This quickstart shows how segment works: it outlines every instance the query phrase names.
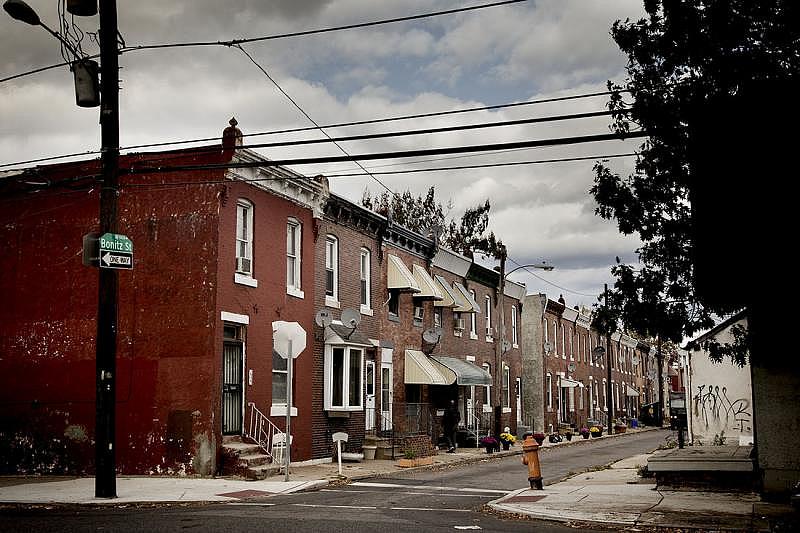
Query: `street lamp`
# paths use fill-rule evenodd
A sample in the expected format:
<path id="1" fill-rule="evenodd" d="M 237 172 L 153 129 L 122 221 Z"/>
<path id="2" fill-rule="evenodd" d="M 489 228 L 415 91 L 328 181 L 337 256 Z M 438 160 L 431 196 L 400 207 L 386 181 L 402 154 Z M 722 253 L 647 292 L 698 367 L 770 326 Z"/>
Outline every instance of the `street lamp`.
<path id="1" fill-rule="evenodd" d="M 115 431 L 117 315 L 118 276 L 116 270 L 111 268 L 99 268 L 96 355 L 96 383 L 95 496 L 99 498 L 116 498 L 116 464 Z M 119 142 L 118 30 L 116 0 L 104 0 L 100 12 L 99 42 L 102 71 L 102 107 L 100 112 L 102 184 L 100 191 L 100 234 L 113 233 L 117 228 L 117 209 Z M 43 24 L 34 10 L 21 0 L 6 0 L 2 6 L 12 18 L 35 26 L 40 25 L 61 41 L 80 60 L 75 63 L 86 62 L 60 35 Z M 67 10 L 76 15 L 93 14 L 90 0 L 71 0 Z"/>
<path id="2" fill-rule="evenodd" d="M 509 275 L 521 269 L 533 268 L 540 269 L 547 271 L 552 271 L 555 267 L 544 262 L 536 264 L 521 265 L 505 273 L 505 266 L 507 258 L 507 250 L 503 245 L 500 251 L 500 265 L 494 269 L 500 273 L 498 302 L 500 322 L 499 326 L 500 334 L 500 338 L 495 347 L 495 374 L 497 377 L 495 387 L 495 435 L 501 434 L 502 402 L 503 393 L 502 388 L 503 381 L 502 354 L 504 353 L 505 337 L 504 306 L 504 299 L 505 281 Z"/>
<path id="3" fill-rule="evenodd" d="M 100 103 L 100 92 L 98 76 L 98 62 L 83 57 L 73 45 L 59 33 L 55 31 L 42 22 L 37 13 L 27 4 L 22 0 L 6 0 L 3 5 L 4 10 L 14 19 L 35 26 L 41 26 L 64 45 L 75 58 L 75 61 L 71 64 L 70 69 L 73 73 L 76 93 L 76 104 L 81 107 L 97 107 Z"/>

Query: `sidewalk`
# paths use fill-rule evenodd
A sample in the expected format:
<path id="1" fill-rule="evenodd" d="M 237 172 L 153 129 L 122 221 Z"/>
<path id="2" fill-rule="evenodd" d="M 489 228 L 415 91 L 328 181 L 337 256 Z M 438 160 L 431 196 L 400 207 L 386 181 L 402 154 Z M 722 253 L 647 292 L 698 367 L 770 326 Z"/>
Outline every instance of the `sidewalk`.
<path id="1" fill-rule="evenodd" d="M 570 523 L 575 526 L 585 523 L 610 527 L 651 527 L 685 529 L 699 529 L 705 531 L 800 531 L 800 517 L 791 506 L 762 502 L 757 494 L 752 493 L 657 490 L 655 480 L 638 477 L 637 468 L 641 465 L 646 465 L 649 453 L 628 458 L 613 464 L 607 469 L 579 474 L 561 482 L 546 486 L 544 490 L 520 489 L 487 504 L 493 509 L 538 519 L 551 520 Z"/>
<path id="2" fill-rule="evenodd" d="M 164 477 L 144 476 L 117 476 L 117 499 L 94 498 L 94 477 L 74 478 L 54 476 L 30 477 L 0 477 L 0 504 L 104 504 L 108 505 L 140 503 L 235 502 L 251 498 L 316 489 L 331 484 L 343 484 L 349 481 L 373 477 L 385 477 L 412 470 L 443 468 L 453 465 L 466 464 L 522 453 L 522 446 L 518 443 L 509 450 L 487 454 L 484 449 L 461 448 L 455 453 L 440 453 L 433 457 L 433 465 L 410 468 L 400 468 L 394 460 L 370 460 L 357 463 L 343 461 L 341 477 L 336 462 L 313 465 L 293 465 L 290 469 L 290 481 L 284 481 L 285 474 L 276 475 L 261 481 L 248 481 L 231 478 Z M 573 445 L 590 445 L 591 441 L 573 438 L 571 442 L 550 443 L 546 440 L 542 447 L 546 449 L 556 446 Z M 601 438 L 615 438 L 618 436 L 607 436 Z"/>

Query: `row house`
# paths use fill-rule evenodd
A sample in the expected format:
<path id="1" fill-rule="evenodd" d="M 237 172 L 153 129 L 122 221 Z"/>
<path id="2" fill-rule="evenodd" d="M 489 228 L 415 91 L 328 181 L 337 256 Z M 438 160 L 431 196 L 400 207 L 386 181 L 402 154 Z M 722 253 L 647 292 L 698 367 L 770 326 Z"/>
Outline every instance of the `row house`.
<path id="1" fill-rule="evenodd" d="M 142 169 L 142 174 L 121 173 L 116 233 L 128 236 L 134 245 L 133 269 L 119 271 L 118 324 L 116 364 L 116 464 L 119 472 L 141 474 L 169 473 L 211 475 L 222 470 L 222 442 L 247 435 L 255 412 L 272 418 L 279 433 L 287 409 L 298 416 L 293 445 L 299 457 L 312 456 L 313 358 L 304 354 L 296 360 L 295 398 L 287 402 L 285 362 L 274 356 L 273 321 L 297 321 L 309 333 L 313 326 L 315 265 L 313 251 L 315 232 L 328 191 L 324 178 L 304 178 L 285 169 L 265 165 L 233 170 L 229 163 L 267 163 L 260 155 L 232 147 L 242 139 L 234 124 L 226 130 L 229 145 L 122 156 L 120 169 Z M 98 160 L 38 167 L 6 177 L 0 185 L 4 206 L 0 219 L 0 292 L 6 301 L 0 312 L 0 444 L 6 473 L 93 471 L 95 412 L 95 348 L 98 278 L 95 268 L 82 265 L 82 237 L 98 226 Z M 194 167 L 181 172 L 145 171 L 161 165 Z"/>
<path id="2" fill-rule="evenodd" d="M 348 451 L 359 452 L 366 438 L 402 437 L 425 453 L 438 443 L 441 410 L 451 398 L 458 401 L 462 415 L 462 441 L 498 425 L 515 427 L 521 418 L 521 346 L 523 285 L 507 284 L 504 299 L 499 299 L 497 273 L 330 192 L 325 177 L 308 178 L 272 164 L 257 153 L 239 148 L 241 133 L 232 123 L 217 146 L 122 156 L 119 167 L 139 170 L 138 174 L 121 173 L 117 233 L 128 236 L 134 244 L 134 269 L 119 272 L 116 433 L 118 471 L 131 474 L 165 473 L 211 475 L 230 469 L 232 457 L 226 450 L 241 440 L 256 440 L 273 456 L 287 416 L 293 421 L 289 443 L 294 461 L 327 461 L 333 456 L 332 433 L 349 433 Z M 3 472 L 91 472 L 94 458 L 97 271 L 81 263 L 82 237 L 98 226 L 98 160 L 44 166 L 4 175 L 0 188 L 4 205 L 0 219 L 0 292 L 7 302 L 0 310 L 0 446 Z M 292 398 L 288 398 L 288 363 L 274 350 L 274 327 L 282 321 L 297 322 L 307 333 L 306 349 L 293 361 Z M 191 167 L 180 171 L 160 171 L 162 165 Z"/>
<path id="3" fill-rule="evenodd" d="M 525 425 L 538 431 L 552 432 L 565 427 L 579 428 L 597 422 L 607 427 L 610 419 L 638 417 L 640 407 L 653 401 L 656 380 L 652 370 L 655 366 L 655 359 L 649 355 L 650 346 L 620 332 L 605 338 L 591 327 L 591 313 L 586 309 L 568 307 L 561 297 L 557 302 L 541 295 L 528 295 L 524 302 L 525 314 L 522 321 L 525 325 L 523 351 L 526 383 L 530 385 L 524 389 L 523 397 L 527 399 L 525 409 L 532 417 Z M 609 419 L 608 379 L 610 375 L 613 411 Z"/>

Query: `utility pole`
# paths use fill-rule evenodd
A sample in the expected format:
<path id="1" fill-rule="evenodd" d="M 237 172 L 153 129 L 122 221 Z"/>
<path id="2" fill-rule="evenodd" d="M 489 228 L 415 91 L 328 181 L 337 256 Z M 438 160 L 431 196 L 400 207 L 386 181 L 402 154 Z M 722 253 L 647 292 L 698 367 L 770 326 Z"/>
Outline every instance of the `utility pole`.
<path id="1" fill-rule="evenodd" d="M 658 365 L 658 400 L 659 404 L 658 421 L 659 426 L 663 426 L 664 411 L 665 411 L 663 388 L 664 388 L 663 371 L 663 356 L 661 346 L 661 340 L 660 335 L 657 338 L 657 354 L 656 354 Z"/>
<path id="2" fill-rule="evenodd" d="M 499 338 L 495 343 L 495 380 L 494 435 L 497 439 L 502 431 L 502 403 L 503 393 L 502 388 L 504 376 L 503 372 L 502 361 L 503 345 L 505 341 L 504 308 L 505 273 L 507 254 L 505 246 L 501 246 L 501 255 L 500 259 L 498 304 L 499 324 Z"/>
<path id="3" fill-rule="evenodd" d="M 96 463 L 95 496 L 99 498 L 116 498 L 115 421 L 116 395 L 116 368 L 118 276 L 116 269 L 99 267 L 98 314 L 97 323 L 96 358 Z M 101 109 L 100 113 L 102 181 L 100 192 L 100 234 L 117 232 L 118 167 L 119 157 L 119 107 L 117 19 L 116 0 L 101 0 L 99 11 L 100 28 L 99 37 L 101 64 Z"/>
<path id="4" fill-rule="evenodd" d="M 608 417 L 606 431 L 610 431 L 612 423 L 614 404 L 613 406 L 612 383 L 612 374 L 611 367 L 613 359 L 612 356 L 610 334 L 610 322 L 607 322 L 606 327 L 606 343 L 607 365 L 607 383 L 606 390 Z M 608 309 L 608 285 L 604 283 L 604 296 L 606 308 Z"/>

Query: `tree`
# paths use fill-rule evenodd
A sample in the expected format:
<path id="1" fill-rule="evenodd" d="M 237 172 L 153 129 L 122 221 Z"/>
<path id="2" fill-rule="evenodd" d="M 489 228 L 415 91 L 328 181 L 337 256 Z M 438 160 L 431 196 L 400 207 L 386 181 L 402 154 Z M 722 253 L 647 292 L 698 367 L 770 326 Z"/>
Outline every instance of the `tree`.
<path id="1" fill-rule="evenodd" d="M 733 313 L 747 304 L 737 300 L 721 301 L 706 297 L 697 287 L 697 236 L 692 200 L 699 183 L 708 176 L 710 155 L 704 149 L 701 132 L 710 130 L 707 109 L 723 104 L 733 111 L 745 88 L 756 83 L 793 79 L 800 71 L 798 3 L 781 0 L 750 1 L 746 0 L 644 0 L 647 17 L 637 21 L 615 22 L 610 34 L 628 58 L 627 80 L 619 85 L 608 82 L 613 93 L 608 106 L 616 115 L 611 129 L 623 134 L 635 127 L 648 131 L 649 138 L 641 145 L 633 174 L 621 177 L 600 161 L 595 167 L 594 185 L 590 190 L 598 204 L 597 215 L 607 219 L 615 219 L 622 234 L 638 234 L 643 244 L 637 251 L 642 267 L 639 271 L 619 263 L 611 270 L 617 280 L 603 311 L 622 321 L 627 328 L 674 342 L 714 325 L 714 317 Z M 740 365 L 748 360 L 748 342 L 739 342 L 715 348 L 711 356 L 718 360 L 727 356 Z M 724 128 L 717 127 L 717 135 L 725 135 Z M 622 95 L 629 92 L 630 102 Z"/>
<path id="2" fill-rule="evenodd" d="M 363 206 L 389 218 L 394 222 L 423 235 L 428 235 L 436 228 L 439 241 L 449 248 L 472 259 L 474 251 L 481 251 L 499 260 L 505 253 L 505 246 L 492 232 L 486 233 L 489 222 L 490 203 L 488 199 L 483 204 L 466 210 L 458 224 L 452 218 L 447 222 L 446 215 L 453 208 L 452 203 L 448 202 L 446 210 L 435 198 L 435 187 L 431 186 L 425 196 L 419 195 L 415 197 L 407 190 L 402 193 L 390 195 L 387 191 L 372 197 L 367 189 L 363 193 L 361 202 Z"/>

